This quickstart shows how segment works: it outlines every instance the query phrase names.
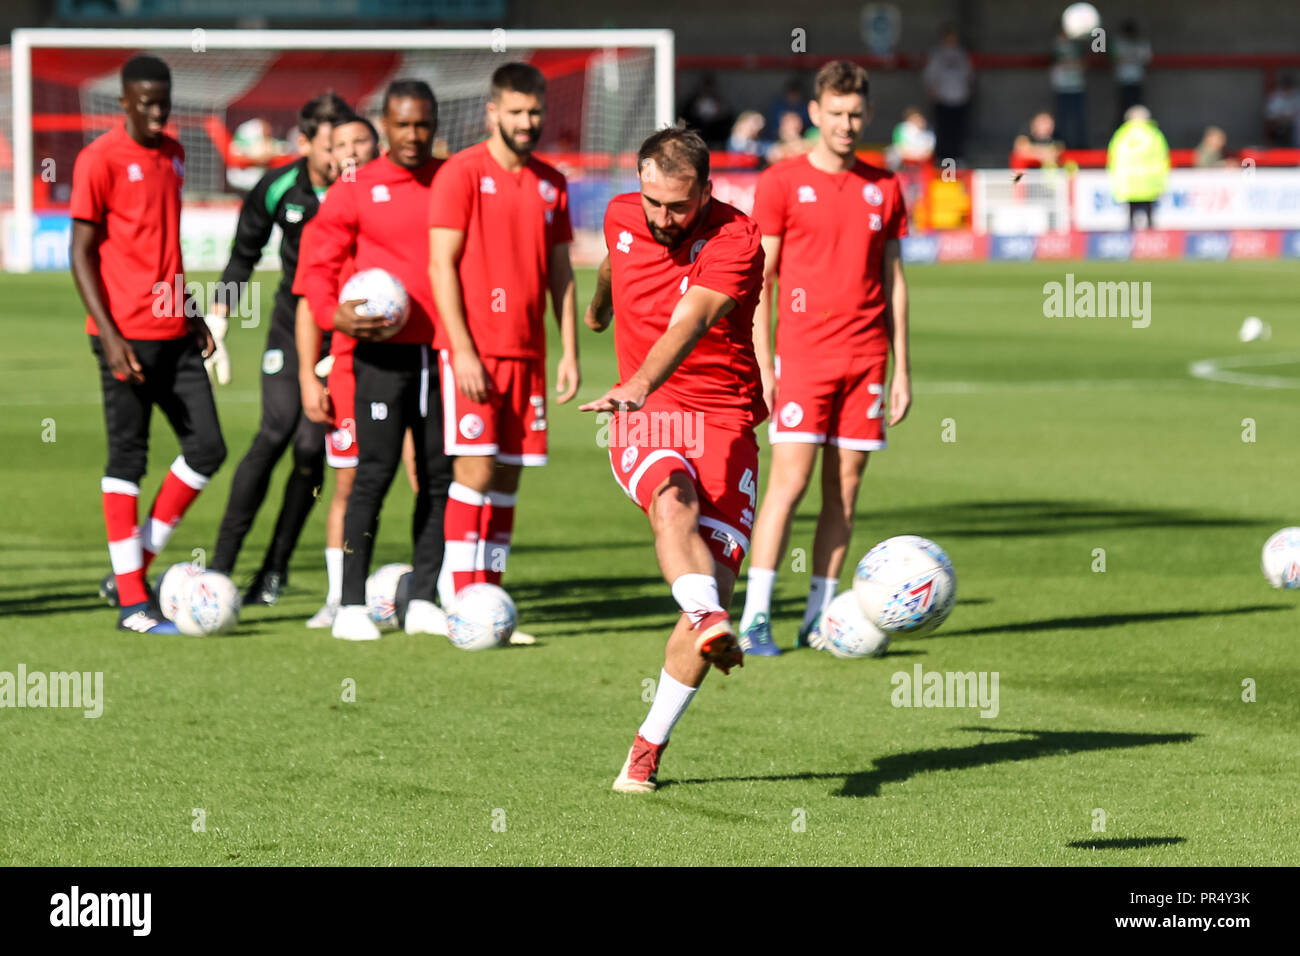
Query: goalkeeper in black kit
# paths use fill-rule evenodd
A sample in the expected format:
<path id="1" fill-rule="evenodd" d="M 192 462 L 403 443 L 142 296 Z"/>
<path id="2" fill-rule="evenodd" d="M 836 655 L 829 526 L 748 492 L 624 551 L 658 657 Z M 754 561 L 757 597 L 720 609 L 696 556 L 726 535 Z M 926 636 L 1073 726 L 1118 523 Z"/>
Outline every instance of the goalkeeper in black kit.
<path id="1" fill-rule="evenodd" d="M 295 327 L 298 298 L 292 292 L 303 226 L 317 213 L 323 194 L 338 174 L 330 152 L 332 127 L 337 120 L 351 113 L 346 103 L 332 92 L 315 97 L 303 107 L 299 120 L 300 160 L 269 171 L 246 197 L 240 214 L 234 246 L 207 321 L 218 347 L 206 364 L 216 383 L 226 385 L 232 376 L 224 338 L 243 290 L 276 224 L 283 234 L 280 250 L 282 273 L 261 364 L 262 413 L 259 429 L 234 476 L 211 567 L 230 575 L 244 540 L 267 493 L 272 471 L 284 452 L 292 445 L 293 467 L 286 485 L 272 540 L 244 599 L 245 604 L 274 605 L 287 582 L 288 562 L 323 481 L 325 444 L 329 426 L 310 421 L 301 409 Z M 322 356 L 330 351 L 328 338 L 322 344 Z"/>

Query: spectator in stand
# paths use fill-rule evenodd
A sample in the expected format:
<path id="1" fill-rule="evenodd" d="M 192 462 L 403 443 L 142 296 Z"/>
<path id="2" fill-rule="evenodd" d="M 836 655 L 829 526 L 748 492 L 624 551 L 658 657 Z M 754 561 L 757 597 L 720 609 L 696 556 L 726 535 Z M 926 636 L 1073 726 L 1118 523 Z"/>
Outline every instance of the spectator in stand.
<path id="1" fill-rule="evenodd" d="M 779 129 L 781 117 L 788 112 L 794 112 L 798 114 L 805 130 L 811 126 L 807 108 L 810 97 L 806 94 L 802 77 L 792 76 L 787 82 L 782 93 L 773 99 L 768 108 L 765 128 L 772 130 Z"/>
<path id="2" fill-rule="evenodd" d="M 1119 104 L 1116 116 L 1116 126 L 1120 125 L 1128 109 L 1143 102 L 1143 86 L 1146 66 L 1153 56 L 1150 43 L 1141 37 L 1136 22 L 1133 18 L 1126 18 L 1120 25 L 1119 32 L 1109 47 L 1114 63 L 1114 73 L 1119 95 Z"/>
<path id="3" fill-rule="evenodd" d="M 690 126 L 696 129 L 712 150 L 723 147 L 729 135 L 734 117 L 730 109 L 717 90 L 715 76 L 711 73 L 704 73 L 695 91 L 688 99 L 682 111 L 682 115 Z"/>
<path id="4" fill-rule="evenodd" d="M 923 165 L 931 162 L 935 150 L 936 136 L 928 127 L 924 114 L 914 106 L 904 109 L 903 120 L 894 128 L 892 142 L 887 151 L 887 162 L 891 169 L 898 169 L 904 164 Z"/>
<path id="5" fill-rule="evenodd" d="M 1055 122 L 1052 114 L 1046 111 L 1041 111 L 1033 116 L 1026 130 L 1017 136 L 1013 145 L 1013 165 L 1020 167 L 1037 165 L 1043 168 L 1053 168 L 1059 165 L 1060 156 L 1065 146 L 1055 137 Z"/>
<path id="6" fill-rule="evenodd" d="M 767 151 L 767 163 L 772 164 L 784 159 L 810 152 L 812 145 L 803 137 L 804 125 L 802 117 L 797 112 L 789 111 L 781 115 L 778 128 L 778 139 Z"/>
<path id="7" fill-rule="evenodd" d="M 1205 130 L 1201 141 L 1195 151 L 1195 167 L 1200 168 L 1216 168 L 1228 165 L 1228 161 L 1224 158 L 1224 150 L 1226 143 L 1226 135 L 1222 129 L 1216 126 L 1209 126 Z"/>
<path id="8" fill-rule="evenodd" d="M 1284 75 L 1279 78 L 1277 89 L 1268 98 L 1265 108 L 1265 129 L 1269 145 L 1283 148 L 1300 147 L 1300 91 L 1297 87 L 1295 77 L 1291 75 Z"/>
<path id="9" fill-rule="evenodd" d="M 762 157 L 770 144 L 760 139 L 759 135 L 766 124 L 762 115 L 756 111 L 750 110 L 741 113 L 734 124 L 727 146 L 728 152 L 739 153 Z"/>
<path id="10" fill-rule="evenodd" d="M 1070 149 L 1087 149 L 1086 79 L 1084 64 L 1085 50 L 1083 42 L 1070 39 L 1058 24 L 1058 33 L 1052 50 L 1053 64 L 1050 71 L 1050 82 L 1056 98 L 1055 126 L 1066 147 Z"/>
<path id="11" fill-rule="evenodd" d="M 236 190 L 246 192 L 252 189 L 267 171 L 273 161 L 289 153 L 288 143 L 274 139 L 270 122 L 261 117 L 248 120 L 237 127 L 233 134 L 230 147 L 232 152 L 244 159 L 249 165 L 243 167 L 231 166 L 227 167 L 227 181 Z"/>
<path id="12" fill-rule="evenodd" d="M 1126 112 L 1125 121 L 1114 134 L 1108 148 L 1107 169 L 1115 202 L 1129 204 L 1130 231 L 1135 230 L 1139 213 L 1144 214 L 1147 229 L 1154 229 L 1153 213 L 1156 201 L 1166 188 L 1170 166 L 1170 156 L 1167 142 L 1145 106 L 1135 105 Z"/>
<path id="13" fill-rule="evenodd" d="M 959 160 L 964 157 L 965 130 L 973 77 L 973 70 L 969 54 L 962 48 L 958 32 L 951 26 L 946 26 L 942 33 L 940 44 L 930 52 L 922 77 L 932 103 L 936 155 L 942 159 L 950 158 Z"/>

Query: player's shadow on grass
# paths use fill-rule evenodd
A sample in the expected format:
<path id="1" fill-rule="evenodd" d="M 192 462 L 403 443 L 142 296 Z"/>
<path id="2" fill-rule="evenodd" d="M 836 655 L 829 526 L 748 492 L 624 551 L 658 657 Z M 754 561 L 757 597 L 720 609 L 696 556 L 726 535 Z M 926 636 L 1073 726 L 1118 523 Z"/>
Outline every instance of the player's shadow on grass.
<path id="1" fill-rule="evenodd" d="M 1220 609 L 1154 611 L 1072 616 L 954 630 L 944 630 L 934 635 L 943 637 L 972 636 L 988 634 L 1080 629 L 1097 629 L 1170 620 L 1181 620 L 1272 611 L 1294 611 L 1293 606 L 1282 604 L 1253 604 L 1234 608 Z"/>
<path id="2" fill-rule="evenodd" d="M 1087 840 L 1078 840 L 1064 845 L 1069 848 L 1092 850 L 1117 849 L 1137 849 L 1161 846 L 1175 845 L 1186 842 L 1186 838 L 1176 836 L 1172 837 L 1116 838 L 1102 838 Z"/>
<path id="3" fill-rule="evenodd" d="M 1064 499 L 1060 500 L 1041 499 L 1022 501 L 971 501 L 924 507 L 889 509 L 860 515 L 858 520 L 873 527 L 907 526 L 941 542 L 946 538 L 1066 535 L 1093 531 L 1155 528 L 1229 528 L 1258 526 L 1258 521 L 1179 508 L 1119 508 L 1108 502 Z"/>
<path id="4" fill-rule="evenodd" d="M 613 578 L 603 577 L 567 578 L 558 586 L 553 582 L 522 582 L 509 585 L 509 592 L 520 610 L 521 626 L 543 625 L 562 622 L 596 622 L 601 630 L 608 628 L 612 620 L 636 629 L 637 623 L 622 621 L 628 618 L 648 618 L 643 627 L 654 627 L 659 618 L 665 628 L 672 628 L 678 609 L 661 577 L 657 576 Z M 546 629 L 546 637 L 567 633 L 589 633 L 592 629 L 589 625 L 563 630 Z"/>
<path id="5" fill-rule="evenodd" d="M 843 779 L 843 785 L 834 795 L 848 797 L 878 796 L 882 785 L 903 782 L 918 774 L 927 772 L 961 770 L 1002 763 L 1112 749 L 1190 742 L 1200 735 L 1190 733 L 1156 734 L 1091 731 L 1059 732 L 968 727 L 963 729 L 974 733 L 1021 734 L 1017 739 L 974 744 L 966 747 L 933 748 L 896 754 L 877 759 L 870 770 L 846 773 L 813 772 L 755 776 L 665 781 L 660 786 L 729 782 L 821 780 Z"/>
<path id="6" fill-rule="evenodd" d="M 114 611 L 103 599 L 88 597 L 88 591 L 84 590 L 57 592 L 43 592 L 34 597 L 0 599 L 0 616 L 15 614 L 34 615 L 61 614 L 93 610 Z"/>

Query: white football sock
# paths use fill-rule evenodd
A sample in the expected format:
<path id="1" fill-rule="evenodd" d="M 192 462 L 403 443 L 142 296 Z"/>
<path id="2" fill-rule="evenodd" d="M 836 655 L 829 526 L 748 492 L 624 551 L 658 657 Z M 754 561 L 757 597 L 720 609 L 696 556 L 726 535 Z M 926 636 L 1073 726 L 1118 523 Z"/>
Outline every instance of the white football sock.
<path id="1" fill-rule="evenodd" d="M 770 614 L 771 599 L 777 571 L 752 567 L 748 571 L 745 606 L 742 613 L 740 626 L 742 631 L 749 627 L 757 614 Z"/>
<path id="2" fill-rule="evenodd" d="M 802 627 L 806 628 L 812 624 L 820 614 L 824 613 L 834 599 L 838 582 L 836 578 L 812 576 Z"/>
<path id="3" fill-rule="evenodd" d="M 672 582 L 671 589 L 674 599 L 695 624 L 707 613 L 724 610 L 720 603 L 716 580 L 712 575 L 699 573 L 688 573 L 680 576 Z"/>
<path id="4" fill-rule="evenodd" d="M 328 585 L 327 590 L 327 604 L 341 604 L 341 598 L 343 567 L 343 548 L 326 548 L 325 553 Z"/>
<path id="5" fill-rule="evenodd" d="M 661 745 L 668 740 L 674 727 L 689 705 L 698 688 L 693 688 L 683 684 L 671 677 L 662 669 L 652 706 L 638 732 L 646 740 L 652 744 Z"/>

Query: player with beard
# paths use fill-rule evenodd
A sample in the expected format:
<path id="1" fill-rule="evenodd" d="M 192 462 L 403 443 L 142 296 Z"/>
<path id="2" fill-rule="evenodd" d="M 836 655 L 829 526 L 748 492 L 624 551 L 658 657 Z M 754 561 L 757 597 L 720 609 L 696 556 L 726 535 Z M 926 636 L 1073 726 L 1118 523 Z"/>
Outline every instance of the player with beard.
<path id="1" fill-rule="evenodd" d="M 449 158 L 435 181 L 430 204 L 430 275 L 445 335 L 440 341 L 446 451 L 455 458 L 445 522 L 446 547 L 441 589 L 444 608 L 464 586 L 476 582 L 500 584 L 509 553 L 521 468 L 544 465 L 547 459 L 545 311 L 548 288 L 560 329 L 563 352 L 557 367 L 558 402 L 571 400 L 579 387 L 575 284 L 569 257 L 571 237 L 566 178 L 532 154 L 542 132 L 546 103 L 546 82 L 539 69 L 522 63 L 508 63 L 494 71 L 487 110 L 490 138 Z"/>
<path id="2" fill-rule="evenodd" d="M 758 450 L 753 428 L 767 415 L 752 338 L 753 316 L 761 286 L 764 258 L 757 224 L 735 208 L 711 197 L 708 148 L 697 133 L 670 127 L 648 137 L 637 155 L 641 192 L 615 196 L 606 211 L 604 231 L 608 249 L 585 320 L 588 327 L 601 332 L 617 314 L 616 347 L 621 383 L 580 410 L 615 412 L 609 426 L 611 468 L 622 489 L 648 514 L 658 563 L 682 612 L 670 637 L 655 697 L 612 789 L 629 793 L 655 790 L 659 761 L 670 735 L 712 665 L 725 671 L 744 662 L 727 611 L 753 521 L 758 479 Z M 665 422 L 682 422 L 689 416 L 695 441 L 686 441 L 686 428 L 662 427 Z"/>

